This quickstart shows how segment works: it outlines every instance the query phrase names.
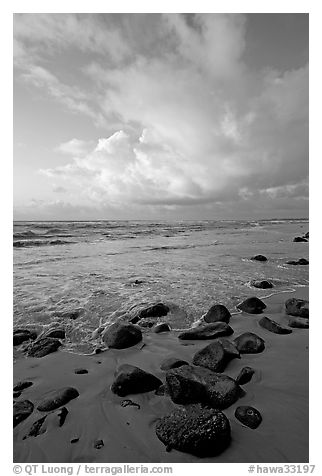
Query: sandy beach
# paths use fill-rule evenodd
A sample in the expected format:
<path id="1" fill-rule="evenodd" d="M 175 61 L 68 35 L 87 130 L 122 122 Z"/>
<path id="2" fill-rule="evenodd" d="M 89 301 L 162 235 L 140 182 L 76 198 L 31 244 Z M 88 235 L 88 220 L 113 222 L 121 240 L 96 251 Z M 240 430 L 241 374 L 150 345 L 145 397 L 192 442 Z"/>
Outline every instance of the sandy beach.
<path id="1" fill-rule="evenodd" d="M 244 332 L 253 332 L 265 340 L 265 351 L 258 354 L 245 354 L 229 363 L 223 374 L 236 378 L 242 367 L 249 366 L 255 369 L 255 374 L 250 382 L 243 386 L 246 393 L 234 404 L 223 411 L 230 421 L 231 429 L 231 444 L 224 452 L 214 458 L 200 458 L 174 450 L 168 452 L 155 433 L 156 421 L 178 407 L 168 396 L 156 395 L 154 391 L 126 396 L 140 406 L 121 406 L 122 398 L 112 393 L 110 389 L 117 368 L 124 363 L 135 365 L 164 381 L 166 373 L 159 368 L 164 359 L 172 356 L 191 362 L 194 354 L 212 340 L 179 340 L 177 331 L 155 334 L 149 329 L 143 329 L 143 340 L 135 346 L 123 350 L 111 349 L 96 355 L 79 355 L 59 350 L 44 357 L 19 359 L 14 365 L 14 382 L 31 381 L 33 385 L 23 390 L 17 401 L 26 399 L 34 403 L 34 412 L 14 429 L 14 462 L 53 463 L 82 462 L 131 462 L 136 463 L 145 462 L 180 463 L 197 462 L 268 462 L 307 462 L 309 458 L 309 394 L 309 329 L 292 329 L 292 334 L 282 335 L 275 334 L 259 326 L 258 321 L 264 315 L 286 326 L 289 318 L 285 313 L 284 302 L 291 297 L 308 299 L 308 287 L 302 287 L 291 293 L 280 293 L 264 299 L 267 307 L 261 315 L 242 313 L 233 314 L 229 323 L 235 333 L 228 338 L 232 340 Z M 75 387 L 80 395 L 65 405 L 68 411 L 64 424 L 59 426 L 54 412 L 46 418 L 41 435 L 25 437 L 33 424 L 47 413 L 37 411 L 37 406 L 51 390 L 69 386 Z M 233 416 L 237 405 L 251 405 L 261 412 L 263 420 L 260 426 L 254 430 L 243 425 Z M 87 369 L 86 374 L 75 374 L 75 369 Z"/>

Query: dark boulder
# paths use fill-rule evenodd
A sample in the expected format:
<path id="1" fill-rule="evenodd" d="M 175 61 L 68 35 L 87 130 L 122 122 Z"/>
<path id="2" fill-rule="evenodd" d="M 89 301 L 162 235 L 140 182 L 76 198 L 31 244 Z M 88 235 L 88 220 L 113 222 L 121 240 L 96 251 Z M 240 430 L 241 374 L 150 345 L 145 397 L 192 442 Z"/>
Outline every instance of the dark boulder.
<path id="1" fill-rule="evenodd" d="M 49 416 L 53 419 L 51 420 L 56 422 L 56 426 L 58 422 L 58 427 L 62 427 L 67 417 L 68 411 L 66 407 L 63 407 L 56 412 L 49 413 L 43 417 L 35 421 L 31 427 L 27 435 L 24 436 L 23 439 L 30 437 L 36 437 L 46 432 L 47 428 L 47 419 Z"/>
<path id="2" fill-rule="evenodd" d="M 83 368 L 78 368 L 80 369 L 75 369 L 74 373 L 77 374 L 88 374 L 88 370 Z"/>
<path id="3" fill-rule="evenodd" d="M 106 329 L 102 335 L 103 340 L 109 348 L 122 349 L 130 347 L 136 344 L 142 340 L 142 333 L 140 328 L 130 323 L 117 322 Z"/>
<path id="4" fill-rule="evenodd" d="M 264 262 L 267 261 L 267 257 L 266 257 L 263 255 L 259 254 L 259 255 L 254 256 L 251 258 L 252 260 Z"/>
<path id="5" fill-rule="evenodd" d="M 248 366 L 242 368 L 236 379 L 236 383 L 240 385 L 243 385 L 247 383 L 251 380 L 253 375 L 254 375 L 255 371 L 254 369 Z"/>
<path id="6" fill-rule="evenodd" d="M 189 365 L 188 362 L 185 361 L 174 357 L 172 357 L 165 359 L 161 364 L 160 369 L 166 371 L 174 368 L 178 368 L 184 365 Z"/>
<path id="7" fill-rule="evenodd" d="M 304 234 L 304 238 L 310 239 L 309 238 L 309 232 L 307 232 Z"/>
<path id="8" fill-rule="evenodd" d="M 54 328 L 56 329 L 51 329 L 46 332 L 45 335 L 46 337 L 50 337 L 60 339 L 65 339 L 65 329 L 63 328 Z"/>
<path id="9" fill-rule="evenodd" d="M 250 297 L 245 300 L 241 303 L 237 305 L 237 308 L 242 311 L 251 314 L 258 314 L 262 312 L 266 307 L 266 306 L 263 301 L 256 297 Z"/>
<path id="10" fill-rule="evenodd" d="M 304 258 L 300 258 L 297 263 L 299 264 L 297 265 L 309 265 L 309 261 L 308 260 Z"/>
<path id="11" fill-rule="evenodd" d="M 26 341 L 30 340 L 34 340 L 37 338 L 37 334 L 35 331 L 31 331 L 27 329 L 15 329 L 13 332 L 13 345 L 16 346 L 21 344 Z"/>
<path id="12" fill-rule="evenodd" d="M 166 447 L 167 452 L 173 449 L 194 455 L 198 457 L 210 457 L 218 455 L 228 447 L 231 437 L 231 433 L 229 421 L 225 415 L 220 411 L 215 409 L 204 407 L 199 404 L 177 409 L 168 415 L 163 417 L 157 422 L 156 429 L 156 435 Z"/>
<path id="13" fill-rule="evenodd" d="M 131 400 L 129 399 L 125 399 L 127 400 L 122 400 L 121 405 L 122 407 L 133 406 L 139 409 L 140 409 L 140 405 L 138 403 L 134 402 Z"/>
<path id="14" fill-rule="evenodd" d="M 222 374 L 213 372 L 208 369 L 201 367 L 195 367 L 186 365 L 179 368 L 169 370 L 166 375 L 167 391 L 173 402 L 178 404 L 203 403 L 215 408 L 226 408 L 233 404 L 241 395 L 241 389 L 232 378 Z"/>
<path id="15" fill-rule="evenodd" d="M 296 316 L 298 317 L 309 318 L 309 301 L 295 298 L 290 298 L 292 299 L 288 299 L 285 303 L 285 306 L 286 314 Z"/>
<path id="16" fill-rule="evenodd" d="M 155 325 L 152 329 L 154 333 L 160 333 L 167 332 L 171 331 L 170 325 L 167 323 L 162 323 Z"/>
<path id="17" fill-rule="evenodd" d="M 36 437 L 46 432 L 46 429 L 44 428 L 44 424 L 47 417 L 47 415 L 35 421 L 30 428 L 30 429 L 27 435 L 26 435 L 22 438 L 25 439 L 29 437 Z"/>
<path id="18" fill-rule="evenodd" d="M 20 423 L 30 416 L 29 415 L 33 412 L 34 408 L 34 407 L 33 403 L 28 400 L 22 400 L 24 401 L 15 402 L 13 406 L 13 427 L 17 426 Z"/>
<path id="19" fill-rule="evenodd" d="M 223 305 L 220 304 L 216 304 L 211 307 L 203 317 L 204 321 L 208 323 L 216 322 L 220 321 L 221 322 L 229 323 L 231 316 L 231 315 L 228 309 Z"/>
<path id="20" fill-rule="evenodd" d="M 140 319 L 146 318 L 161 317 L 167 315 L 170 310 L 170 308 L 166 305 L 162 303 L 158 303 L 141 310 L 129 321 L 133 323 L 133 324 L 137 323 Z"/>
<path id="21" fill-rule="evenodd" d="M 199 340 L 212 339 L 223 336 L 228 336 L 232 334 L 233 330 L 228 324 L 221 322 L 214 322 L 216 323 L 211 323 L 203 325 L 193 328 L 187 330 L 178 335 L 178 338 L 182 340 Z"/>
<path id="22" fill-rule="evenodd" d="M 239 357 L 239 353 L 233 344 L 226 340 L 226 347 L 220 341 L 216 340 L 216 341 L 208 345 L 196 353 L 193 358 L 193 364 L 199 366 L 207 368 L 215 372 L 223 372 L 229 361 L 235 357 Z M 230 352 L 229 344 L 231 347 L 232 351 Z"/>
<path id="23" fill-rule="evenodd" d="M 218 342 L 223 346 L 225 352 L 229 358 L 230 360 L 234 358 L 240 358 L 240 354 L 236 346 L 235 342 L 228 340 L 230 339 L 224 338 L 219 338 L 215 341 Z"/>
<path id="24" fill-rule="evenodd" d="M 292 330 L 281 325 L 265 316 L 259 320 L 259 325 L 269 331 L 276 334 L 288 334 L 292 333 Z"/>
<path id="25" fill-rule="evenodd" d="M 273 288 L 273 284 L 270 282 L 266 280 L 261 280 L 263 281 L 251 281 L 251 285 L 256 288 L 264 289 L 268 289 Z"/>
<path id="26" fill-rule="evenodd" d="M 235 413 L 235 417 L 244 425 L 252 429 L 256 429 L 261 423 L 262 421 L 262 417 L 259 411 L 256 409 L 250 406 L 240 406 L 236 408 Z"/>
<path id="27" fill-rule="evenodd" d="M 43 357 L 51 353 L 56 352 L 61 345 L 62 345 L 60 341 L 57 339 L 49 337 L 44 337 L 39 340 L 33 343 L 30 347 L 27 352 L 27 355 L 31 357 L 36 357 L 38 358 Z"/>
<path id="28" fill-rule="evenodd" d="M 237 348 L 241 354 L 251 354 L 258 353 L 262 352 L 265 348 L 265 345 L 264 340 L 255 334 L 250 332 L 247 332 L 242 334 L 235 339 L 235 341 Z"/>
<path id="29" fill-rule="evenodd" d="M 115 379 L 111 387 L 111 391 L 119 396 L 124 397 L 130 394 L 145 393 L 157 389 L 161 384 L 162 386 L 162 381 L 153 375 L 135 366 L 124 364 L 120 366 Z"/>
<path id="30" fill-rule="evenodd" d="M 300 328 L 305 329 L 309 328 L 309 319 L 305 318 L 297 317 L 290 317 L 289 320 L 288 325 L 293 328 Z"/>
<path id="31" fill-rule="evenodd" d="M 14 391 L 13 394 L 13 398 L 15 399 L 20 397 L 22 392 L 20 391 Z"/>
<path id="32" fill-rule="evenodd" d="M 25 389 L 28 388 L 33 385 L 33 382 L 29 381 L 23 381 L 16 383 L 14 387 L 13 386 L 13 391 L 17 392 L 21 392 Z"/>
<path id="33" fill-rule="evenodd" d="M 44 411 L 48 412 L 56 409 L 66 404 L 73 399 L 77 398 L 79 396 L 79 392 L 75 388 L 71 387 L 65 387 L 60 389 L 51 391 L 47 394 L 45 398 L 36 408 L 40 411 Z"/>
<path id="34" fill-rule="evenodd" d="M 307 242 L 308 240 L 306 238 L 302 237 L 295 237 L 293 240 L 293 242 Z"/>
<path id="35" fill-rule="evenodd" d="M 298 261 L 292 260 L 286 262 L 286 264 L 293 265 L 309 265 L 309 261 L 304 258 L 300 258 Z"/>

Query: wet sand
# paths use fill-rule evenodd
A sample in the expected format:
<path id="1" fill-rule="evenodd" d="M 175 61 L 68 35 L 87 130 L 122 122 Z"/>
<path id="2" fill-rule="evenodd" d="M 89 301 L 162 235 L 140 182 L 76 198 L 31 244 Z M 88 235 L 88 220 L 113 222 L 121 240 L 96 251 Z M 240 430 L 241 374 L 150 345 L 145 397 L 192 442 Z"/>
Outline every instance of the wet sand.
<path id="1" fill-rule="evenodd" d="M 70 463 L 74 462 L 137 463 L 178 463 L 199 462 L 244 463 L 248 462 L 269 463 L 281 462 L 303 463 L 309 460 L 309 329 L 294 329 L 290 335 L 276 335 L 259 326 L 258 321 L 264 315 L 287 326 L 288 318 L 284 312 L 284 303 L 289 297 L 308 298 L 308 287 L 297 288 L 296 292 L 276 294 L 264 300 L 267 305 L 264 313 L 259 315 L 240 313 L 232 315 L 230 325 L 234 330 L 233 339 L 244 332 L 254 332 L 265 340 L 265 351 L 259 354 L 245 355 L 229 363 L 224 373 L 235 378 L 243 366 L 250 366 L 257 370 L 251 381 L 242 387 L 247 393 L 233 405 L 224 411 L 231 423 L 232 441 L 227 450 L 217 457 L 201 459 L 175 450 L 166 453 L 165 447 L 155 435 L 155 424 L 157 419 L 167 414 L 177 407 L 168 396 L 158 396 L 153 392 L 124 397 L 140 404 L 140 409 L 134 406 L 121 407 L 121 401 L 125 399 L 113 394 L 110 390 L 116 368 L 123 363 L 135 365 L 164 380 L 165 372 L 160 370 L 160 363 L 166 358 L 174 356 L 191 362 L 193 355 L 212 341 L 180 341 L 176 331 L 156 335 L 148 330 L 143 330 L 143 341 L 134 347 L 122 350 L 110 349 L 100 354 L 88 356 L 59 351 L 41 358 L 27 358 L 14 363 L 14 383 L 26 380 L 33 381 L 33 386 L 25 389 L 17 400 L 29 400 L 35 404 L 34 412 L 14 429 L 14 463 Z M 80 396 L 65 405 L 69 412 L 63 426 L 59 427 L 56 420 L 48 418 L 46 424 L 46 432 L 36 437 L 23 438 L 28 432 L 32 424 L 46 414 L 35 409 L 49 391 L 68 386 L 76 387 Z M 252 405 L 262 413 L 263 422 L 255 431 L 243 425 L 233 416 L 238 405 Z M 97 450 L 94 446 L 96 440 L 103 440 L 104 446 Z M 74 374 L 77 368 L 88 369 L 88 374 Z M 78 442 L 70 443 L 74 438 Z"/>

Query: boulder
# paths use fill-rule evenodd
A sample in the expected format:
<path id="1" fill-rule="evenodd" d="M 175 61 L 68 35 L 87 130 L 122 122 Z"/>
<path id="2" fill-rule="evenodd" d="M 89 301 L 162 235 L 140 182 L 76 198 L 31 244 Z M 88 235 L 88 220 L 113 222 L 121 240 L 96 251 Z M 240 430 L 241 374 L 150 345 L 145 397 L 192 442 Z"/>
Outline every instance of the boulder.
<path id="1" fill-rule="evenodd" d="M 304 258 L 300 258 L 297 263 L 299 264 L 297 265 L 309 265 L 309 261 L 308 260 Z"/>
<path id="2" fill-rule="evenodd" d="M 171 331 L 170 325 L 167 323 L 161 323 L 156 325 L 155 325 L 152 329 L 154 333 L 160 333 L 167 332 Z"/>
<path id="3" fill-rule="evenodd" d="M 236 408 L 235 413 L 235 417 L 244 425 L 252 429 L 256 429 L 261 423 L 262 421 L 262 417 L 259 411 L 256 409 L 250 406 L 240 406 Z"/>
<path id="4" fill-rule="evenodd" d="M 59 339 L 48 337 L 43 337 L 31 345 L 27 352 L 27 355 L 31 357 L 36 357 L 38 358 L 43 357 L 51 353 L 56 352 L 58 348 L 62 345 Z"/>
<path id="5" fill-rule="evenodd" d="M 251 314 L 258 314 L 262 312 L 266 307 L 265 303 L 258 298 L 256 297 L 250 297 L 245 300 L 241 303 L 237 305 L 237 308 L 242 311 Z"/>
<path id="6" fill-rule="evenodd" d="M 173 368 L 178 368 L 184 365 L 189 365 L 188 362 L 185 361 L 174 357 L 172 357 L 165 359 L 161 364 L 160 368 L 165 371 L 169 370 Z"/>
<path id="7" fill-rule="evenodd" d="M 34 407 L 33 403 L 28 400 L 22 400 L 24 401 L 15 402 L 13 406 L 13 427 L 15 427 L 24 420 L 29 417 L 29 415 L 33 412 L 34 408 Z"/>
<path id="8" fill-rule="evenodd" d="M 34 422 L 30 428 L 28 433 L 22 438 L 25 439 L 29 437 L 36 437 L 46 432 L 48 425 L 48 419 L 51 419 L 51 423 L 59 427 L 63 426 L 67 416 L 68 412 L 67 407 L 63 407 L 56 412 L 52 412 L 39 419 Z"/>
<path id="9" fill-rule="evenodd" d="M 293 265 L 309 265 L 309 261 L 308 260 L 304 258 L 300 258 L 298 261 L 292 260 L 286 262 L 286 264 Z"/>
<path id="10" fill-rule="evenodd" d="M 286 314 L 296 316 L 298 317 L 309 318 L 309 301 L 295 298 L 290 298 L 292 299 L 288 299 L 285 303 L 285 306 Z"/>
<path id="11" fill-rule="evenodd" d="M 177 409 L 173 412 L 161 418 L 156 425 L 156 435 L 166 447 L 167 452 L 173 449 L 194 455 L 198 457 L 210 457 L 218 455 L 226 449 L 230 443 L 231 435 L 229 420 L 221 411 L 196 404 Z"/>
<path id="12" fill-rule="evenodd" d="M 252 260 L 264 262 L 267 261 L 267 257 L 266 257 L 263 255 L 259 254 L 259 255 L 254 256 L 251 258 Z"/>
<path id="13" fill-rule="evenodd" d="M 166 379 L 167 391 L 173 402 L 178 404 L 203 403 L 215 408 L 226 408 L 236 402 L 241 395 L 241 389 L 232 378 L 222 374 L 213 372 L 208 369 L 201 367 L 195 367 L 188 365 L 178 368 L 169 370 L 166 374 Z"/>
<path id="14" fill-rule="evenodd" d="M 310 239 L 309 238 L 309 232 L 307 232 L 304 234 L 304 238 Z"/>
<path id="15" fill-rule="evenodd" d="M 251 285 L 256 288 L 264 289 L 268 289 L 273 288 L 273 284 L 270 282 L 266 280 L 261 280 L 263 281 L 251 281 Z"/>
<path id="16" fill-rule="evenodd" d="M 109 348 L 122 349 L 130 347 L 136 344 L 142 340 L 142 333 L 140 328 L 130 323 L 118 322 L 111 325 L 103 332 L 102 337 L 105 343 Z"/>
<path id="17" fill-rule="evenodd" d="M 178 338 L 182 340 L 199 340 L 212 339 L 223 336 L 228 336 L 232 334 L 233 330 L 228 324 L 221 322 L 214 322 L 216 323 L 211 323 L 203 325 L 193 328 L 187 330 L 178 335 Z"/>
<path id="18" fill-rule="evenodd" d="M 54 390 L 48 393 L 44 399 L 36 408 L 40 411 L 48 412 L 56 409 L 66 404 L 73 399 L 77 398 L 79 396 L 79 392 L 75 388 L 71 387 L 65 387 L 60 389 Z"/>
<path id="19" fill-rule="evenodd" d="M 269 319 L 268 317 L 264 316 L 259 321 L 259 325 L 269 331 L 276 334 L 288 334 L 292 333 L 292 330 L 281 325 L 273 320 Z"/>
<path id="20" fill-rule="evenodd" d="M 224 338 L 219 338 L 215 340 L 220 343 L 221 343 L 224 349 L 226 354 L 229 356 L 230 360 L 234 358 L 240 358 L 240 354 L 236 346 L 235 342 L 228 340 L 230 339 Z"/>
<path id="21" fill-rule="evenodd" d="M 51 329 L 46 332 L 45 335 L 46 337 L 50 337 L 60 339 L 65 339 L 65 329 L 63 328 L 54 328 L 56 329 Z"/>
<path id="22" fill-rule="evenodd" d="M 74 373 L 77 374 L 88 374 L 88 370 L 83 368 L 77 368 L 79 369 L 75 369 Z"/>
<path id="23" fill-rule="evenodd" d="M 222 322 L 229 323 L 231 316 L 231 315 L 228 309 L 223 305 L 219 304 L 216 304 L 211 307 L 203 317 L 204 321 L 208 323 L 218 322 L 218 321 Z"/>
<path id="24" fill-rule="evenodd" d="M 15 329 L 13 332 L 13 345 L 16 346 L 21 344 L 26 341 L 30 340 L 34 340 L 37 338 L 37 334 L 35 331 L 31 331 L 27 329 Z"/>
<path id="25" fill-rule="evenodd" d="M 21 392 L 25 389 L 28 388 L 33 385 L 33 382 L 29 381 L 23 381 L 16 383 L 14 387 L 13 386 L 13 391 L 17 392 Z"/>
<path id="26" fill-rule="evenodd" d="M 145 393 L 157 389 L 161 384 L 162 386 L 162 381 L 153 375 L 135 366 L 127 364 L 124 364 L 120 366 L 115 379 L 111 387 L 111 391 L 119 396 L 124 397 L 130 394 Z"/>
<path id="27" fill-rule="evenodd" d="M 233 344 L 226 340 L 226 345 L 223 345 L 218 339 L 216 341 L 208 345 L 196 353 L 193 358 L 193 364 L 199 366 L 207 368 L 215 372 L 223 372 L 229 361 L 236 357 L 239 357 L 239 353 Z M 231 345 L 231 351 L 229 350 Z"/>
<path id="28" fill-rule="evenodd" d="M 162 317 L 166 315 L 167 315 L 170 310 L 170 308 L 166 305 L 162 303 L 156 303 L 156 304 L 140 310 L 130 321 L 134 324 L 138 322 L 141 319 L 145 318 Z"/>
<path id="29" fill-rule="evenodd" d="M 309 328 L 309 319 L 305 318 L 297 317 L 290 317 L 289 320 L 288 325 L 293 328 L 303 328 L 305 329 Z"/>
<path id="30" fill-rule="evenodd" d="M 255 371 L 254 369 L 248 366 L 242 368 L 236 379 L 236 383 L 239 385 L 243 385 L 247 383 L 251 380 L 253 375 L 254 375 Z"/>
<path id="31" fill-rule="evenodd" d="M 265 341 L 261 338 L 255 334 L 250 332 L 247 332 L 242 334 L 235 339 L 235 341 L 237 348 L 241 354 L 251 354 L 263 352 L 265 348 Z"/>
<path id="32" fill-rule="evenodd" d="M 307 242 L 308 240 L 306 238 L 302 237 L 295 237 L 293 240 L 293 242 Z"/>

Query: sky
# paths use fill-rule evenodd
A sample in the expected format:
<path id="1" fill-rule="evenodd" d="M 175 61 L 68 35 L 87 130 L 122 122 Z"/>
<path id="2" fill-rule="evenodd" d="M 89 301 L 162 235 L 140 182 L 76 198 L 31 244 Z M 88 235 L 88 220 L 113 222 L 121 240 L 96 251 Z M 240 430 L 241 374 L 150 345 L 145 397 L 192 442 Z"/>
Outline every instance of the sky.
<path id="1" fill-rule="evenodd" d="M 308 98 L 308 14 L 33 14 L 14 14 L 14 219 L 19 220 L 173 219 L 299 218 L 308 216 L 309 175 Z"/>

